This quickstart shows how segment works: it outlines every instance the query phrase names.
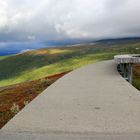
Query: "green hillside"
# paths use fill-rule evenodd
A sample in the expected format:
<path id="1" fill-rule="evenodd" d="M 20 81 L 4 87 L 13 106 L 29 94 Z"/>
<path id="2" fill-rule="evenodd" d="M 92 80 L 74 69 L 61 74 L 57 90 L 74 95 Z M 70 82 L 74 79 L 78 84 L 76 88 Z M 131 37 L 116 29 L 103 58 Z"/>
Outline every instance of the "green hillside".
<path id="1" fill-rule="evenodd" d="M 140 53 L 140 41 L 126 41 L 128 42 L 106 43 L 98 43 L 95 45 L 86 45 L 76 46 L 66 47 L 52 48 L 46 49 L 46 48 L 28 52 L 21 54 L 10 56 L 4 57 L 0 57 L 0 87 L 14 84 L 27 81 L 31 81 L 40 78 L 58 73 L 59 73 L 75 69 L 88 64 L 103 60 L 113 59 L 114 55 L 118 54 L 135 53 Z"/>

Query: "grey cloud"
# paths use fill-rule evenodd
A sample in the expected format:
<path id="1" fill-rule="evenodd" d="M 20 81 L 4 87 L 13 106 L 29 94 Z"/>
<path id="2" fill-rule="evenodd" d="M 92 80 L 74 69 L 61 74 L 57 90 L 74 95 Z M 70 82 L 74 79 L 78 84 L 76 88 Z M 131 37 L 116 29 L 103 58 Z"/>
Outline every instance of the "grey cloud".
<path id="1" fill-rule="evenodd" d="M 140 24 L 139 26 L 140 20 L 140 0 L 39 0 L 41 1 L 35 0 L 21 0 L 19 4 L 19 0 L 0 0 L 0 41 L 18 40 L 21 41 L 34 39 L 41 40 L 55 40 L 71 38 L 94 38 L 92 39 L 100 38 L 119 37 L 140 36 Z"/>

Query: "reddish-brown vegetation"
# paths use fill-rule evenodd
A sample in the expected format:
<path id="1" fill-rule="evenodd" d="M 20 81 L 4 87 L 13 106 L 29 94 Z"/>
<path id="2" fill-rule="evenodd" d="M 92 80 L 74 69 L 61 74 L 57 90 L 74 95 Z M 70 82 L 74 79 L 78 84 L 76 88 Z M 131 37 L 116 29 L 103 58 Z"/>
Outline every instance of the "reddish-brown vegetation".
<path id="1" fill-rule="evenodd" d="M 22 83 L 15 85 L 3 88 L 0 88 L 0 128 L 2 128 L 13 116 L 14 118 L 15 112 L 14 114 L 11 110 L 11 108 L 13 105 L 14 104 L 18 105 L 20 110 L 25 106 L 25 102 L 29 102 L 31 101 L 37 96 L 44 90 L 58 79 L 63 76 L 69 72 L 65 72 L 65 73 L 58 74 L 51 76 L 47 77 L 37 80 L 29 82 Z"/>
<path id="2" fill-rule="evenodd" d="M 134 65 L 134 72 L 135 76 L 140 77 L 140 64 L 136 64 L 138 65 Z"/>

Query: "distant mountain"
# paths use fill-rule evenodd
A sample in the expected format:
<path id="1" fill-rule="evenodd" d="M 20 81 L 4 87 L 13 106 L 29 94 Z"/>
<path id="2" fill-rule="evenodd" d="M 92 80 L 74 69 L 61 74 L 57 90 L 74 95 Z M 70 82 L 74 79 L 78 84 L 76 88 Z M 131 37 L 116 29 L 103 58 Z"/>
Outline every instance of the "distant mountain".
<path id="1" fill-rule="evenodd" d="M 110 39 L 106 39 L 95 41 L 96 43 L 100 43 L 105 44 L 103 43 L 110 44 L 114 44 L 118 43 L 116 44 L 121 43 L 133 42 L 140 41 L 140 37 L 130 37 L 128 38 L 120 38 Z"/>
<path id="2" fill-rule="evenodd" d="M 70 45 L 82 43 L 88 42 L 87 40 L 71 39 L 68 40 L 67 38 L 67 40 L 53 41 L 54 40 L 50 41 L 34 42 L 16 42 L 10 43 L 8 42 L 4 43 L 0 43 L 0 56 L 15 54 L 27 51 L 28 50 L 32 50 L 42 48 L 54 47 L 54 46 L 56 47 Z"/>
<path id="3" fill-rule="evenodd" d="M 7 43 L 0 43 L 0 56 L 15 54 L 27 51 L 28 50 L 32 50 L 42 48 L 48 48 L 53 47 L 68 46 L 72 45 L 74 46 L 85 44 L 91 45 L 89 44 L 96 44 L 94 43 L 98 44 L 103 45 L 107 47 L 107 46 L 115 44 L 130 43 L 131 41 L 131 43 L 135 42 L 140 41 L 140 37 L 132 37 L 130 38 L 122 38 L 110 39 L 106 39 L 95 41 L 94 41 L 90 39 L 86 40 L 88 39 L 74 39 L 58 40 L 59 41 L 53 40 L 49 41 L 35 42 L 23 42 Z"/>
<path id="4" fill-rule="evenodd" d="M 55 41 L 57 40 L 46 41 L 42 42 L 42 43 L 52 46 L 61 46 L 70 45 L 81 44 L 85 43 L 83 44 L 89 43 L 94 41 L 90 39 L 65 39 L 63 40 L 59 40 Z"/>
<path id="5" fill-rule="evenodd" d="M 44 44 L 39 42 L 15 42 L 9 43 L 11 42 L 6 42 L 4 43 L 0 43 L 0 56 L 8 55 L 15 54 L 26 51 L 27 50 L 34 50 L 32 49 L 44 48 L 48 46 Z"/>

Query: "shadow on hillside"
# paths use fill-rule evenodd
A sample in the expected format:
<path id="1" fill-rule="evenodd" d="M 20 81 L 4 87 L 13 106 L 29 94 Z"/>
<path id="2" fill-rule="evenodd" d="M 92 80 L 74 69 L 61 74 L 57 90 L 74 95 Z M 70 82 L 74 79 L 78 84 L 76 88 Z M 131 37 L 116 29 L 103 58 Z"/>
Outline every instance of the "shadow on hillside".
<path id="1" fill-rule="evenodd" d="M 36 69 L 37 69 L 50 64 L 56 63 L 61 60 L 64 59 L 65 55 L 61 55 L 53 57 L 46 56 L 42 56 L 26 55 L 22 55 L 24 56 L 18 55 L 20 56 L 16 55 L 18 56 L 13 56 L 0 60 L 0 80 L 7 79 L 17 76 L 26 71 L 30 71 Z"/>
<path id="2" fill-rule="evenodd" d="M 31 71 L 42 67 L 48 65 L 58 63 L 63 60 L 68 59 L 66 60 L 79 56 L 83 56 L 87 54 L 93 53 L 93 50 L 92 52 L 90 47 L 90 50 L 85 48 L 84 50 L 82 49 L 77 49 L 77 50 L 70 53 L 66 53 L 54 55 L 40 55 L 24 54 L 12 56 L 8 57 L 4 59 L 0 60 L 0 80 L 5 80 L 11 78 L 17 77 L 18 76 L 22 73 L 27 71 Z"/>

